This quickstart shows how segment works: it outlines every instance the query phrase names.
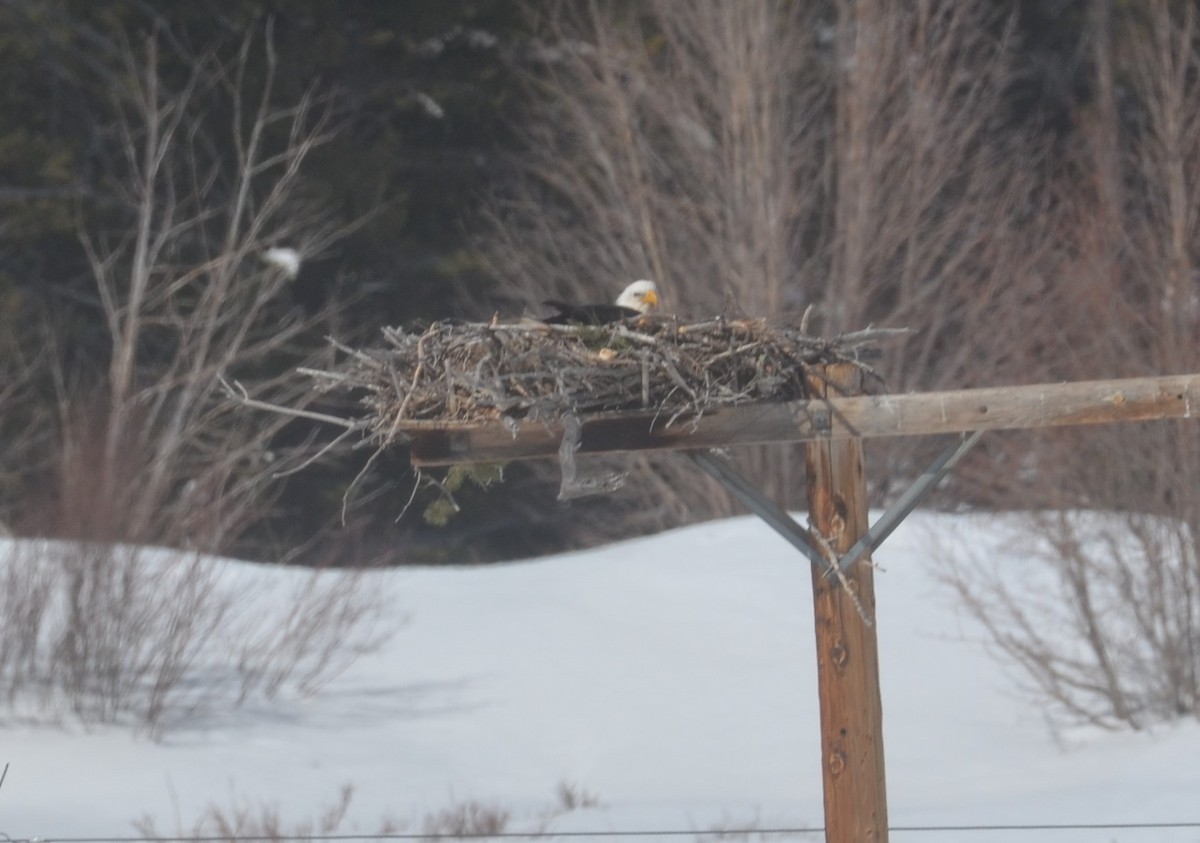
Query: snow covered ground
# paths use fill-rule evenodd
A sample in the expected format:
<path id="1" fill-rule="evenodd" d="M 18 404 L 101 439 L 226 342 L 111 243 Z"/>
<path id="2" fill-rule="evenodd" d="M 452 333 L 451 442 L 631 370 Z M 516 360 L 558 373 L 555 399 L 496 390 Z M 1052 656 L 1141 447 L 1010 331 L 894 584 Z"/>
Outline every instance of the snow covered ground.
<path id="1" fill-rule="evenodd" d="M 385 816 L 421 832 L 423 815 L 473 799 L 510 810 L 509 830 L 694 830 L 751 825 L 766 829 L 822 825 L 815 671 L 808 562 L 756 520 L 743 517 L 595 550 L 492 567 L 401 569 L 374 574 L 395 618 L 406 622 L 382 650 L 359 661 L 315 698 L 284 700 L 196 720 L 156 743 L 122 729 L 0 723 L 0 766 L 10 764 L 0 795 L 0 838 L 134 836 L 133 820 L 148 814 L 163 834 L 189 828 L 206 806 L 273 805 L 288 824 L 316 817 L 350 783 L 355 791 L 343 832 L 376 832 Z M 918 513 L 878 553 L 877 583 L 890 821 L 896 827 L 1200 821 L 1200 724 L 1191 721 L 1138 734 L 1077 730 L 1054 739 L 1037 707 L 1015 694 L 1015 685 L 933 573 L 930 536 L 953 533 L 987 543 L 999 541 L 980 520 Z M 894 833 L 896 841 L 1200 841 L 1200 828 Z M 546 819 L 560 803 L 555 791 L 564 783 L 597 798 L 599 804 Z M 1018 567 L 1032 563 L 996 546 L 990 564 Z"/>

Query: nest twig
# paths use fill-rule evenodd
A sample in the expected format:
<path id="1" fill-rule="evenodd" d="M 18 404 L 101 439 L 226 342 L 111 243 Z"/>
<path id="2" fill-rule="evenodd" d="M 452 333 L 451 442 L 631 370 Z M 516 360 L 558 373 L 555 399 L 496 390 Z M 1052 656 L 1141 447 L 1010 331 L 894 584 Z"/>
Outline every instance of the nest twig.
<path id="1" fill-rule="evenodd" d="M 681 419 L 696 419 L 714 408 L 752 403 L 792 401 L 808 397 L 806 370 L 814 366 L 846 361 L 858 365 L 869 379 L 879 380 L 868 364 L 880 340 L 902 332 L 876 328 L 831 338 L 814 338 L 793 327 L 770 326 L 760 320 L 713 320 L 691 323 L 670 319 L 644 317 L 633 321 L 604 326 L 549 325 L 533 320 L 488 323 L 436 322 L 420 334 L 385 328 L 385 346 L 367 351 L 345 349 L 348 358 L 334 371 L 305 371 L 328 389 L 359 392 L 365 413 L 356 423 L 371 431 L 371 440 L 385 447 L 415 423 L 498 421 L 512 427 L 519 420 L 559 421 L 565 416 L 615 410 L 645 410 L 672 424 Z"/>

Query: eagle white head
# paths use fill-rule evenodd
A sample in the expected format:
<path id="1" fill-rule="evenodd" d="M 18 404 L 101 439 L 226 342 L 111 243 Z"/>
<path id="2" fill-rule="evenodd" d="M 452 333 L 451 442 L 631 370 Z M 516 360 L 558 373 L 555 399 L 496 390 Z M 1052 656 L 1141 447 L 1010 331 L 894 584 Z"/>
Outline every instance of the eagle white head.
<path id="1" fill-rule="evenodd" d="M 262 259 L 267 263 L 281 270 L 288 279 L 296 279 L 301 263 L 301 255 L 297 249 L 285 247 L 271 247 L 263 252 Z"/>
<path id="2" fill-rule="evenodd" d="M 646 314 L 658 307 L 659 303 L 659 297 L 657 285 L 652 280 L 637 280 L 627 287 L 615 301 L 618 306 L 635 310 L 642 314 Z"/>

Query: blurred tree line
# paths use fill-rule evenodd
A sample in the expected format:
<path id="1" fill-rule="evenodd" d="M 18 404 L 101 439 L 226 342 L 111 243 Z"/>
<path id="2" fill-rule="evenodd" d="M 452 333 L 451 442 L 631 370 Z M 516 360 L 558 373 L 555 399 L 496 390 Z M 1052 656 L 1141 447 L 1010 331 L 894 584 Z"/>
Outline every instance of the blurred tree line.
<path id="1" fill-rule="evenodd" d="M 121 182 L 127 141 L 118 130 L 118 94 L 133 72 L 128 60 L 151 35 L 156 41 L 164 97 L 184 86 L 198 59 L 211 51 L 219 62 L 231 62 L 248 34 L 256 32 L 239 84 L 254 89 L 267 75 L 268 49 L 276 56 L 271 99 L 280 108 L 297 102 L 310 87 L 333 96 L 336 132 L 305 161 L 300 202 L 353 229 L 318 254 L 309 254 L 279 308 L 314 313 L 338 299 L 337 326 L 314 330 L 307 341 L 322 345 L 322 333 L 335 332 L 341 341 L 367 343 L 382 324 L 414 324 L 453 315 L 479 315 L 489 308 L 492 285 L 472 242 L 482 196 L 501 175 L 523 104 L 510 69 L 512 51 L 528 28 L 522 9 L 511 2 L 271 2 L 231 0 L 179 3 L 14 0 L 0 3 L 0 203 L 0 347 L 6 356 L 7 393 L 0 391 L 7 448 L 0 460 L 0 521 L 21 532 L 96 532 L 97 525 L 81 529 L 61 508 L 88 491 L 69 492 L 64 486 L 89 485 L 87 477 L 64 478 L 55 461 L 63 394 L 101 379 L 113 349 L 81 230 L 84 221 L 98 221 L 114 239 L 132 226 L 128 185 Z M 250 555 L 278 554 L 280 548 L 314 540 L 328 558 L 346 562 L 401 544 L 411 531 L 430 534 L 413 557 L 456 559 L 465 536 L 427 530 L 418 516 L 392 525 L 413 481 L 403 454 L 388 455 L 375 476 L 388 495 L 373 508 L 354 509 L 341 526 L 342 494 L 367 457 L 344 454 L 317 463 L 280 486 L 279 496 L 229 549 Z M 217 125 L 233 120 L 228 104 L 208 105 L 207 122 Z M 281 441 L 325 435 L 294 424 L 279 434 Z M 215 150 L 235 169 L 234 150 Z M 483 555 L 505 553 L 503 539 Z M 53 368 L 43 345 L 56 344 Z M 216 131 L 205 142 L 221 145 Z M 271 26 L 270 48 L 262 35 Z"/>
<path id="2" fill-rule="evenodd" d="M 272 297 L 264 316 L 297 327 L 289 342 L 247 365 L 247 377 L 293 366 L 334 333 L 341 342 L 367 344 L 381 325 L 519 312 L 548 294 L 608 297 L 628 279 L 656 273 L 678 311 L 739 307 L 779 315 L 820 303 L 831 331 L 888 319 L 920 330 L 887 371 L 897 388 L 920 388 L 1079 375 L 1030 365 L 1042 353 L 1016 329 L 1065 292 L 1042 290 L 1070 234 L 1043 215 L 1066 206 L 1067 185 L 1097 178 L 1097 141 L 1112 131 L 1118 157 L 1128 156 L 1143 113 L 1129 58 L 1154 29 L 1142 4 L 1095 0 L 923 2 L 901 12 L 869 0 L 739 3 L 604 2 L 236 0 L 0 0 L 0 520 L 16 532 L 183 541 L 149 517 L 136 533 L 70 515 L 113 480 L 63 467 L 85 464 L 89 437 L 126 449 L 103 423 L 65 435 L 80 416 L 134 419 L 174 382 L 166 371 L 119 417 L 108 399 L 77 399 L 114 372 L 114 327 L 131 306 L 112 302 L 96 279 L 138 252 L 119 250 L 155 191 L 137 190 L 146 138 L 126 102 L 154 78 L 165 126 L 177 91 L 204 88 L 179 135 L 191 151 L 193 189 L 214 203 L 193 209 L 204 226 L 233 194 L 240 147 L 216 130 L 253 115 L 252 92 L 266 90 L 281 115 L 315 90 L 330 110 L 288 199 L 315 246 L 294 282 Z M 272 431 L 256 459 L 263 506 L 223 532 L 219 550 L 250 556 L 344 563 L 376 558 L 452 562 L 529 555 L 735 511 L 721 493 L 668 461 L 645 461 L 625 494 L 561 506 L 544 466 L 508 466 L 501 496 L 465 481 L 454 494 L 462 510 L 440 529 L 416 516 L 441 491 L 420 485 L 411 513 L 395 522 L 416 484 L 403 453 L 384 454 L 346 497 L 370 454 L 339 448 L 305 463 L 334 433 L 298 421 Z M 166 303 L 127 344 L 134 359 L 154 364 L 191 337 Z M 797 503 L 795 458 L 765 450 L 748 458 L 749 466 L 781 500 Z M 162 493 L 158 517 L 200 505 L 184 462 Z M 887 456 L 887 474 L 902 481 L 922 460 L 911 451 Z M 230 273 L 252 273 L 246 249 L 279 245 L 254 228 Z M 969 492 L 978 503 L 1006 500 L 983 469 Z M 298 470 L 276 483 L 265 464 L 292 452 Z M 1192 19 L 1188 3 L 1156 4 L 1177 29 Z M 283 124 L 264 120 L 264 142 L 288 146 Z M 234 465 L 208 491 L 210 500 L 242 476 Z M 168 270 L 147 267 L 149 283 L 171 284 Z M 265 198 L 270 185 L 254 174 L 249 193 Z M 1147 175 L 1121 171 L 1116 180 L 1144 184 Z M 933 282 L 949 275 L 961 280 L 952 291 Z M 173 198 L 182 181 L 156 189 Z"/>

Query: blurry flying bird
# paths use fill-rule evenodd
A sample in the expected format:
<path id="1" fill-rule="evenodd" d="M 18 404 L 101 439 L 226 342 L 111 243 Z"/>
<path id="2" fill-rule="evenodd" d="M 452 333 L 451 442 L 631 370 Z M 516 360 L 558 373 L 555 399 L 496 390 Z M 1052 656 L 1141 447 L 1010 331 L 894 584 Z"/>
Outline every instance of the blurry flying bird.
<path id="1" fill-rule="evenodd" d="M 267 263 L 283 271 L 288 279 L 295 279 L 299 273 L 301 262 L 301 256 L 298 250 L 287 247 L 270 247 L 262 255 L 262 259 Z"/>

